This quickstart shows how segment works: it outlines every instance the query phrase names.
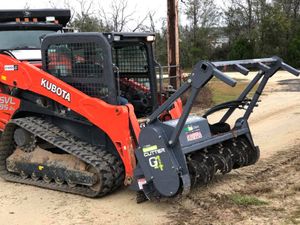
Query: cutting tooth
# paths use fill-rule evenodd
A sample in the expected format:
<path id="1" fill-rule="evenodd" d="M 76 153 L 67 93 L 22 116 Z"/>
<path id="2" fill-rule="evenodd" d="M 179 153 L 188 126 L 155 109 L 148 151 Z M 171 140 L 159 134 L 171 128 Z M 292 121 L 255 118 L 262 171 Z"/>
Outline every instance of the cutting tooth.
<path id="1" fill-rule="evenodd" d="M 195 152 L 187 156 L 188 167 L 190 174 L 192 186 L 199 185 L 204 185 L 213 179 L 214 175 L 219 171 L 223 174 L 228 173 L 233 169 L 245 166 L 252 164 L 256 162 L 259 156 L 259 149 L 252 147 L 249 142 L 245 137 L 241 137 L 224 143 L 215 145 L 201 151 Z"/>

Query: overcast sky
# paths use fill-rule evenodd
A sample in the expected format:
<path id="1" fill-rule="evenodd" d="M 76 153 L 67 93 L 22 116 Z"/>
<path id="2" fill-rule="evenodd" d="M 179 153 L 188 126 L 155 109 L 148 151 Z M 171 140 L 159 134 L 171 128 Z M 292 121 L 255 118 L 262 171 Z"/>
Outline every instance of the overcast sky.
<path id="1" fill-rule="evenodd" d="M 146 13 L 150 11 L 155 13 L 154 18 L 158 27 L 161 23 L 162 19 L 166 17 L 167 11 L 167 0 L 128 0 L 128 13 L 134 12 L 134 16 L 136 20 L 140 20 L 144 17 Z M 64 0 L 6 0 L 1 0 L 1 9 L 23 9 L 26 4 L 32 8 L 47 8 L 51 7 L 50 1 L 55 4 L 56 8 L 64 8 Z M 94 0 L 93 3 L 94 7 L 93 8 L 95 13 L 97 12 L 97 8 L 99 8 L 99 5 L 109 12 L 109 7 L 111 4 L 111 0 Z M 78 0 L 68 0 L 72 7 L 76 9 L 80 9 L 78 2 Z M 224 0 L 216 0 L 217 4 L 222 8 Z M 181 16 L 180 20 L 182 25 L 186 23 L 184 16 Z M 183 6 L 181 2 L 179 6 Z"/>

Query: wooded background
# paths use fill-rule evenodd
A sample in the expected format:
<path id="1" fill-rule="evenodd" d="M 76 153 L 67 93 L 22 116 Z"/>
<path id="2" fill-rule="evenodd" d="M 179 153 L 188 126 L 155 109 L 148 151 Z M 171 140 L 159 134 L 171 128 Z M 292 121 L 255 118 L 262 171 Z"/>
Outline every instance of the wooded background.
<path id="1" fill-rule="evenodd" d="M 183 69 L 188 70 L 200 59 L 219 60 L 254 58 L 266 57 L 277 55 L 293 66 L 300 67 L 300 0 L 224 0 L 224 7 L 218 6 L 215 0 L 183 0 L 179 1 L 179 13 L 186 18 L 185 25 L 179 24 L 180 50 L 180 64 Z M 93 1 L 79 0 L 80 10 L 75 10 L 66 0 L 66 7 L 71 8 L 73 14 L 70 26 L 81 31 L 90 31 L 143 32 L 147 31 L 156 33 L 156 40 L 155 47 L 157 60 L 163 65 L 167 65 L 166 19 L 167 15 L 156 15 L 155 12 L 147 12 L 144 17 L 137 20 L 135 16 L 135 11 L 128 11 L 129 0 L 112 0 L 109 13 L 100 7 L 96 12 L 93 6 Z M 155 22 L 158 18 L 163 18 L 160 23 Z"/>

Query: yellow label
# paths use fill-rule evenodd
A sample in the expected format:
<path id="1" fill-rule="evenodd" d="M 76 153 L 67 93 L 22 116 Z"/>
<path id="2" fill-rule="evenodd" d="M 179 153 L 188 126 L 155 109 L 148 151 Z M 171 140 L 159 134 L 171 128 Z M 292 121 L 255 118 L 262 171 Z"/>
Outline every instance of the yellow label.
<path id="1" fill-rule="evenodd" d="M 152 145 L 154 146 L 151 146 L 143 148 L 143 152 L 147 152 L 151 151 L 156 150 L 158 149 L 157 145 Z"/>
<path id="2" fill-rule="evenodd" d="M 38 168 L 40 171 L 44 169 L 44 166 L 38 166 Z"/>
<path id="3" fill-rule="evenodd" d="M 5 81 L 7 80 L 7 77 L 5 75 L 1 75 L 1 79 Z"/>
<path id="4" fill-rule="evenodd" d="M 164 168 L 163 162 L 162 164 L 161 157 L 160 156 L 156 156 L 157 162 L 158 162 L 157 169 L 160 169 L 162 172 Z"/>

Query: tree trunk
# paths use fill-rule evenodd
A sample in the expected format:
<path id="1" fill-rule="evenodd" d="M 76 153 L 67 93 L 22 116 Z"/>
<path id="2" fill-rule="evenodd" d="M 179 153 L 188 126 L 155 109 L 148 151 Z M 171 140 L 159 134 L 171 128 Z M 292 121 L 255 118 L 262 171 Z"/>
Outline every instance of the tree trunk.
<path id="1" fill-rule="evenodd" d="M 170 77 L 174 77 L 176 78 L 171 78 L 170 81 L 170 85 L 172 85 L 176 90 L 179 86 L 179 77 L 174 76 L 179 76 L 180 72 L 179 63 L 179 42 L 178 21 L 178 0 L 167 0 L 168 12 L 168 33 L 167 37 L 168 41 L 167 40 L 168 46 L 167 44 L 168 50 L 168 65 L 173 67 L 170 67 L 168 72 Z"/>

